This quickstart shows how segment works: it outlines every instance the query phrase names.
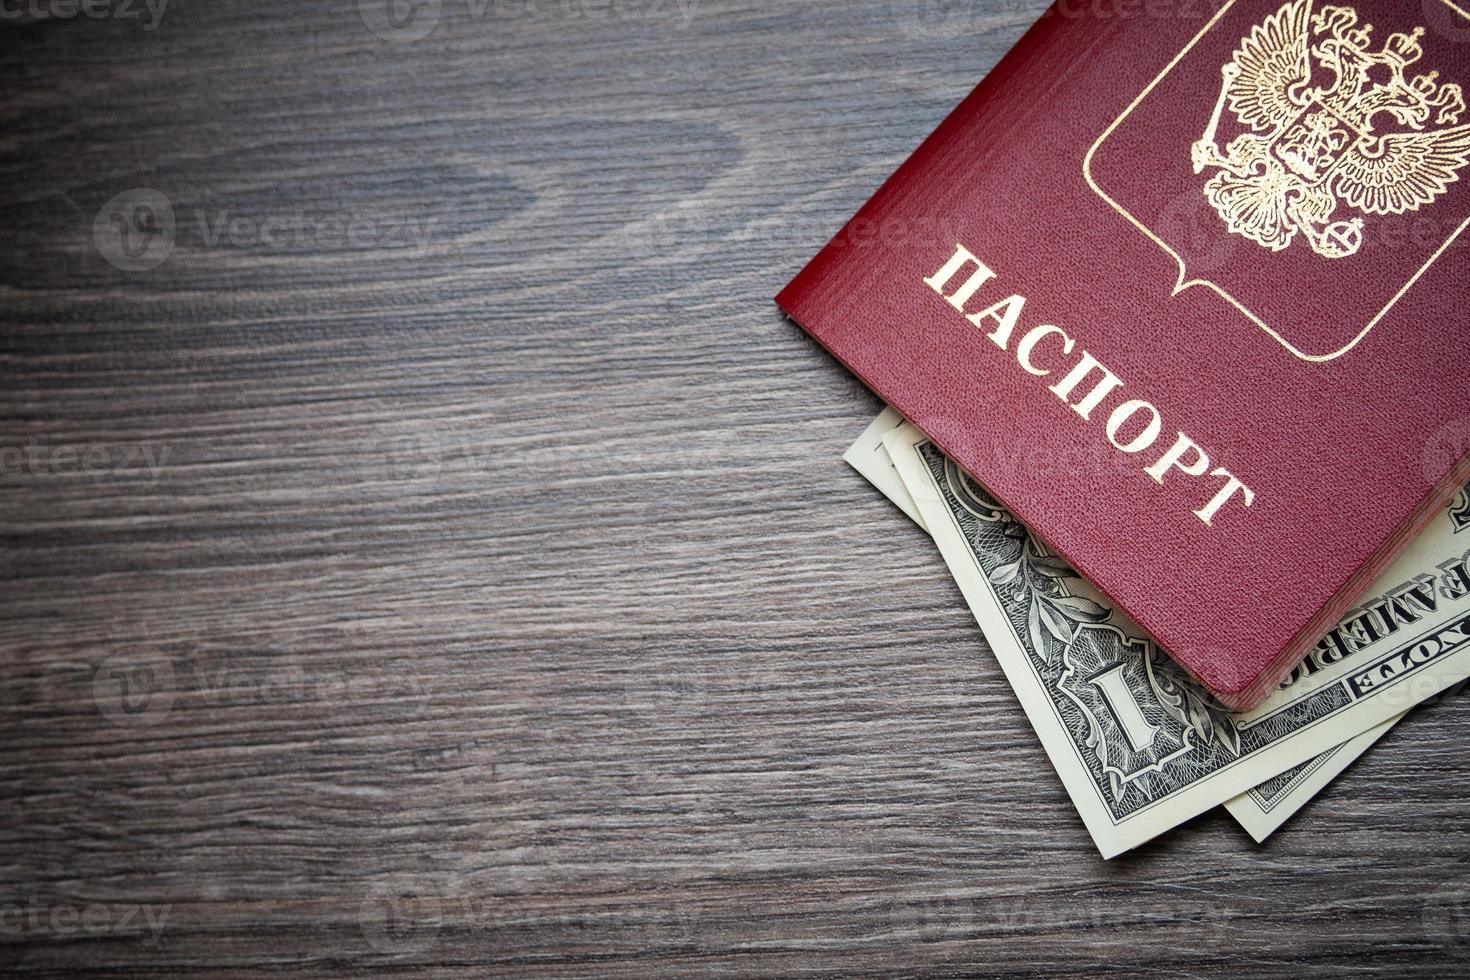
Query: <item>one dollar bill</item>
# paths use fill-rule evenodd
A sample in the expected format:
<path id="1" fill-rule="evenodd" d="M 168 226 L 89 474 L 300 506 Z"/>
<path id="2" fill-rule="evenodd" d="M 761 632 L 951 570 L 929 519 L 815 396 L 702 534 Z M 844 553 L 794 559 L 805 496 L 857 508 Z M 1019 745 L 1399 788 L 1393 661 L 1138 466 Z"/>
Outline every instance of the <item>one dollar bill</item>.
<path id="1" fill-rule="evenodd" d="M 962 591 L 1095 842 L 1105 857 L 1116 856 L 1325 752 L 1403 715 L 1408 709 L 1470 676 L 1470 536 L 1470 502 L 1464 494 L 1434 521 L 1369 591 L 1370 599 L 1338 626 L 1261 707 L 1238 714 L 1221 707 L 1119 609 L 1048 550 L 918 430 L 905 424 L 884 436 L 884 444 L 909 495 Z"/>
<path id="2" fill-rule="evenodd" d="M 1325 788 L 1402 719 L 1401 715 L 1337 745 L 1327 747 L 1312 759 L 1275 776 L 1224 804 L 1227 810 L 1258 843 L 1266 839 Z M 872 422 L 843 458 L 889 500 L 922 528 L 928 531 L 917 505 L 903 483 L 883 441 L 888 433 L 905 425 L 902 416 L 892 409 L 886 409 Z"/>
<path id="3" fill-rule="evenodd" d="M 1268 780 L 1224 804 L 1227 810 L 1258 843 L 1262 842 L 1316 796 L 1349 766 L 1401 721 L 1406 715 L 1399 715 Z"/>

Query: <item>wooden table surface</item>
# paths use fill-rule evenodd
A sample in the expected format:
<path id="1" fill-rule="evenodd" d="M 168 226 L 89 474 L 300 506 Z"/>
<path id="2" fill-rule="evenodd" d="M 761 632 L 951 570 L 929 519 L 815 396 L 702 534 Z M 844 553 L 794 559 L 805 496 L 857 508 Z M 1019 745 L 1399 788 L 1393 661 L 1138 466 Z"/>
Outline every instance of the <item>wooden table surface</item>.
<path id="1" fill-rule="evenodd" d="M 417 0 L 390 18 L 382 0 L 99 3 L 81 14 L 66 0 L 7 0 L 0 9 L 0 534 L 0 969 L 25 974 L 485 974 L 1092 973 L 1115 966 L 1146 974 L 1462 972 L 1470 960 L 1470 704 L 1448 700 L 1413 717 L 1263 848 L 1217 811 L 1116 862 L 1102 863 L 930 543 L 839 461 L 879 403 L 775 311 L 770 298 L 1040 13 L 1040 0 L 616 0 Z"/>

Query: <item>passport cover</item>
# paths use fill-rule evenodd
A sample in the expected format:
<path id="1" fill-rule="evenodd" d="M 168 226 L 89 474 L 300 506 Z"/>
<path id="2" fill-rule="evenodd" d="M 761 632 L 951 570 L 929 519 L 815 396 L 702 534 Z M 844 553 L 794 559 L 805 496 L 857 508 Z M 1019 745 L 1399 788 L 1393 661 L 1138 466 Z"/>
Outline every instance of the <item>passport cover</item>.
<path id="1" fill-rule="evenodd" d="M 1228 707 L 1244 711 L 1264 699 L 1470 474 L 1470 394 L 1464 313 L 1470 300 L 1470 188 L 1463 179 L 1470 157 L 1470 13 L 1449 2 L 1138 2 L 1099 18 L 1096 5 L 1055 5 L 777 298 L 778 305 L 1127 612 Z M 1416 612 L 1405 603 L 1400 625 L 1411 630 Z"/>

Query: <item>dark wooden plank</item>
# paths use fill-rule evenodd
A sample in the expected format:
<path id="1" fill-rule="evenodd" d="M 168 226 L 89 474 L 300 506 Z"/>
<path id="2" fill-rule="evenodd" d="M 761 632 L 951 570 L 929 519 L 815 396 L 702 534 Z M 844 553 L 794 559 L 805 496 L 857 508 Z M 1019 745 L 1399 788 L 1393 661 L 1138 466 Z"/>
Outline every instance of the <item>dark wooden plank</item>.
<path id="1" fill-rule="evenodd" d="M 1081 974 L 1118 966 L 1144 973 L 1463 972 L 1470 944 L 1465 706 L 1452 701 L 1410 720 L 1266 848 L 1215 814 L 1112 864 L 1097 856 L 932 548 L 838 460 L 878 404 L 773 310 L 771 295 L 1021 33 L 1041 4 L 713 0 L 594 20 L 583 5 L 443 2 L 430 32 L 416 42 L 379 39 L 356 4 L 174 2 L 159 21 L 24 16 L 0 21 L 0 529 L 0 745 L 0 966 L 24 974 L 232 975 L 373 968 L 387 975 L 978 972 Z M 128 256 L 110 214 L 151 229 L 139 188 L 161 193 L 174 213 L 173 251 L 151 269 L 148 237 Z"/>

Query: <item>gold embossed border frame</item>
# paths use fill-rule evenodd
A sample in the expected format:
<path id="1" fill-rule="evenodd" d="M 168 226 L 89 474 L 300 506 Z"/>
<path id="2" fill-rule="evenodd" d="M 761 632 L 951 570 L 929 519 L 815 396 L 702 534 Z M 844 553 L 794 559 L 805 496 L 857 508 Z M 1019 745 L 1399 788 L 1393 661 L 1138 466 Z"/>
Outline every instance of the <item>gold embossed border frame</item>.
<path id="1" fill-rule="evenodd" d="M 1309 354 L 1299 349 L 1220 285 L 1207 279 L 1190 279 L 1186 259 L 1156 233 L 1104 191 L 1093 177 L 1091 165 L 1097 152 L 1139 106 L 1240 0 L 1229 0 L 1096 140 L 1084 158 L 1082 169 L 1084 178 L 1093 192 L 1174 259 L 1179 269 L 1172 295 L 1176 296 L 1195 285 L 1213 290 L 1241 312 L 1294 356 L 1306 362 L 1325 363 L 1343 356 L 1360 344 L 1377 325 L 1470 225 L 1470 217 L 1461 223 L 1420 269 L 1410 278 L 1379 313 L 1360 330 L 1351 342 L 1339 350 L 1326 354 Z M 1470 26 L 1470 14 L 1450 0 L 1437 0 L 1465 20 Z"/>

